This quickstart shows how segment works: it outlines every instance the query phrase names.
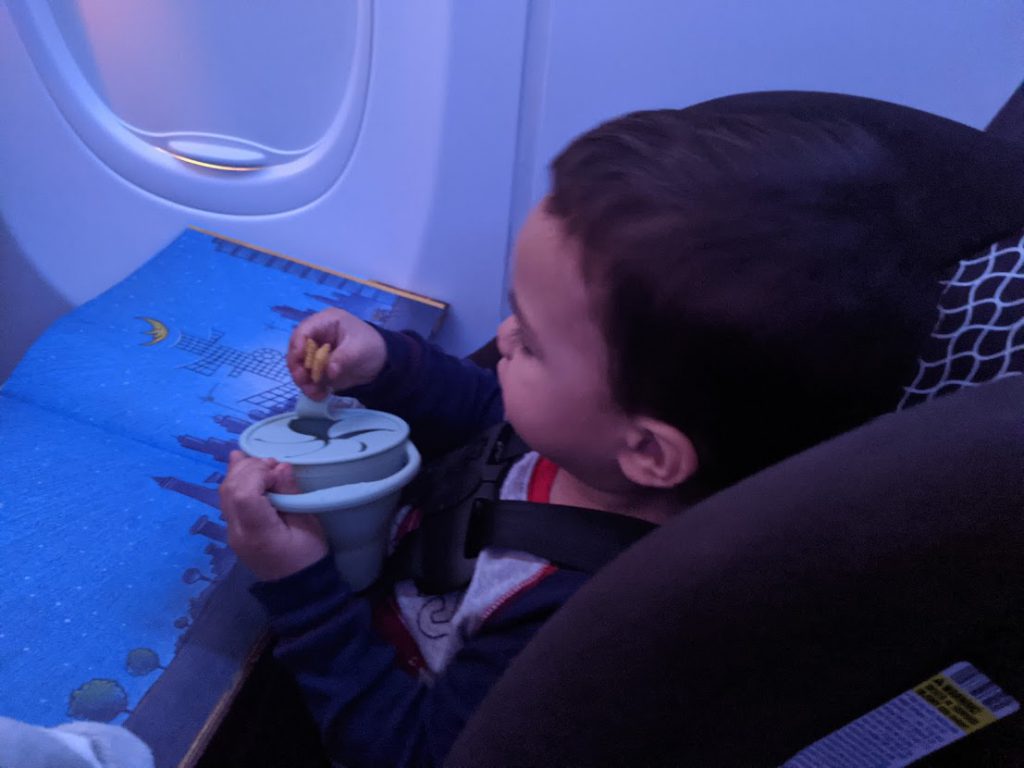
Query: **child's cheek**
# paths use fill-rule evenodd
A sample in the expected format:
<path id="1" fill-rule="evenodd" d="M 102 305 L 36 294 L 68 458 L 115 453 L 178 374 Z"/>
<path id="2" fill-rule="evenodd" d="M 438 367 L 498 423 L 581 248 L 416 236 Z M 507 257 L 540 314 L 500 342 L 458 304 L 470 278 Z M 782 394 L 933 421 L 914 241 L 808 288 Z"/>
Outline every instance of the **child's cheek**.
<path id="1" fill-rule="evenodd" d="M 523 423 L 523 416 L 529 414 L 528 389 L 524 384 L 521 376 L 514 363 L 507 360 L 499 362 L 498 373 L 506 419 L 515 427 L 517 423 Z"/>

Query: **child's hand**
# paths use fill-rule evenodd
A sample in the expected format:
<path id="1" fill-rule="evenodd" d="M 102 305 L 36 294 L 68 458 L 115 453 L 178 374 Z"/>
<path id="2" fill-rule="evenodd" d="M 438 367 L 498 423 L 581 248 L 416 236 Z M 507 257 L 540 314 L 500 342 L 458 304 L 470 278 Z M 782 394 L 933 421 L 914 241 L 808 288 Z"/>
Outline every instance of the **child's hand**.
<path id="1" fill-rule="evenodd" d="M 258 578 L 267 581 L 280 579 L 297 572 L 319 560 L 327 554 L 328 547 L 318 519 L 314 515 L 280 513 L 272 506 L 265 495 L 267 491 L 289 493 L 299 492 L 290 465 L 271 459 L 250 458 L 240 451 L 230 453 L 228 474 L 220 486 L 221 509 L 228 526 L 228 544 Z"/>
<path id="2" fill-rule="evenodd" d="M 383 338 L 375 328 L 344 310 L 329 308 L 307 318 L 298 325 L 292 335 L 286 357 L 288 368 L 295 382 L 304 393 L 315 400 L 321 400 L 333 391 L 369 383 L 375 379 L 386 363 L 387 353 Z M 305 365 L 305 349 L 308 338 L 318 347 L 327 343 L 331 350 L 324 374 L 318 382 L 314 382 L 311 372 Z"/>

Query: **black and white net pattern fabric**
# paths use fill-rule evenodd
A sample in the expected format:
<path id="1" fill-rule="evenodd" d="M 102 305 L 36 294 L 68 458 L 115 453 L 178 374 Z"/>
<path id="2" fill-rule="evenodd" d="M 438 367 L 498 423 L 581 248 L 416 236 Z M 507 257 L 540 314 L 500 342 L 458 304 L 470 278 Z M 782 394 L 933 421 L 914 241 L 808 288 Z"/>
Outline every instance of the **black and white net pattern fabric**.
<path id="1" fill-rule="evenodd" d="M 1024 232 L 996 243 L 983 255 L 961 262 L 956 274 L 946 285 L 939 302 L 939 319 L 925 347 L 914 382 L 906 389 L 898 408 L 909 407 L 967 386 L 977 385 L 1000 378 L 1024 373 Z"/>

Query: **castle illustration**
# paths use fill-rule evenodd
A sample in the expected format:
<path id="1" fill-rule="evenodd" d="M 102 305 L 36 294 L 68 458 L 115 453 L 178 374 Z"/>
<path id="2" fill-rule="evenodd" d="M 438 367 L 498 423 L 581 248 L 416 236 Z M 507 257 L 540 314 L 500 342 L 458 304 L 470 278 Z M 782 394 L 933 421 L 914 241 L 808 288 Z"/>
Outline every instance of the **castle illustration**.
<path id="1" fill-rule="evenodd" d="M 246 372 L 276 381 L 290 381 L 283 354 L 276 349 L 264 348 L 248 352 L 219 343 L 224 333 L 217 330 L 211 330 L 208 339 L 186 333 L 182 334 L 175 347 L 197 356 L 198 360 L 186 366 L 185 369 L 208 377 L 227 367 L 229 377 L 236 377 Z"/>

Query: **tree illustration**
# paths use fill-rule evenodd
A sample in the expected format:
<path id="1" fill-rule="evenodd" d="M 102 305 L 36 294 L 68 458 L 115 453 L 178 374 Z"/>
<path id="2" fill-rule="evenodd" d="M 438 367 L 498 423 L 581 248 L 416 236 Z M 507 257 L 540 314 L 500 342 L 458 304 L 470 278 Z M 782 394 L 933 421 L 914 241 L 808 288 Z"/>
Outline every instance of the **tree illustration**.
<path id="1" fill-rule="evenodd" d="M 131 650 L 128 654 L 126 660 L 126 667 L 129 673 L 135 676 L 143 676 L 157 669 L 162 669 L 157 653 L 151 649 L 143 647 L 139 647 Z"/>
<path id="2" fill-rule="evenodd" d="M 123 712 L 129 711 L 126 692 L 116 680 L 94 678 L 73 691 L 70 695 L 67 713 L 71 718 L 107 722 Z"/>

